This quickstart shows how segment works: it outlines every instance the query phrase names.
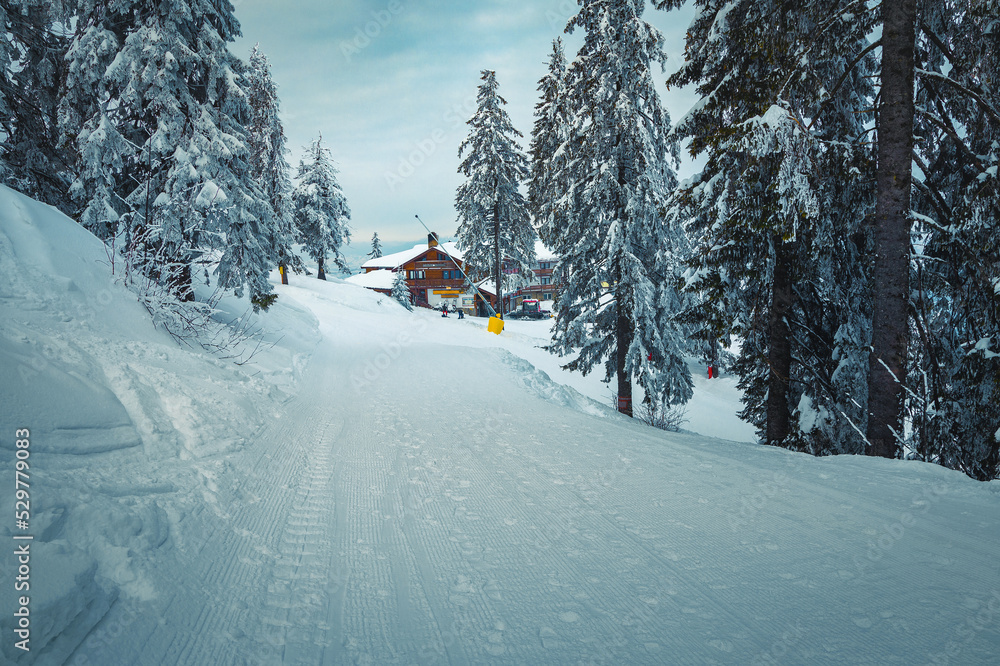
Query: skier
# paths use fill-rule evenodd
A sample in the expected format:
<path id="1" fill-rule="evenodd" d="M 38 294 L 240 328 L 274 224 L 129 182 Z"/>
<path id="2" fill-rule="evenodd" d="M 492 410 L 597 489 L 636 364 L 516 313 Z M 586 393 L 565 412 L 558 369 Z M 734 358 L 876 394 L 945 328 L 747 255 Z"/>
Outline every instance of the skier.
<path id="1" fill-rule="evenodd" d="M 458 308 L 458 319 L 464 319 L 464 310 L 460 308 L 459 310 Z"/>
<path id="2" fill-rule="evenodd" d="M 448 308 L 447 304 L 444 304 L 442 308 L 442 316 L 443 318 L 447 318 L 448 314 Z"/>

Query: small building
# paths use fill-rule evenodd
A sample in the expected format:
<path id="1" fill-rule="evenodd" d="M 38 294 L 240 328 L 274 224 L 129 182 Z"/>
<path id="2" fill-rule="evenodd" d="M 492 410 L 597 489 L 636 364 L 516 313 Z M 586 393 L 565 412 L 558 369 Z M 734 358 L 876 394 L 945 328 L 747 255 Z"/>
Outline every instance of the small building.
<path id="1" fill-rule="evenodd" d="M 554 270 L 558 257 L 544 246 L 540 240 L 536 240 L 535 247 L 536 261 L 532 268 L 534 276 L 528 285 L 518 290 L 514 295 L 514 307 L 518 307 L 523 299 L 527 298 L 536 299 L 540 301 L 553 301 L 559 290 L 560 285 L 555 281 Z"/>
<path id="2" fill-rule="evenodd" d="M 534 299 L 544 302 L 551 302 L 555 300 L 561 285 L 555 281 L 554 268 L 558 258 L 540 242 L 536 240 L 535 246 L 536 260 L 532 267 L 533 276 L 526 285 L 512 291 L 503 293 L 503 312 L 511 312 L 519 307 L 524 299 Z M 488 300 L 492 307 L 499 310 L 496 292 L 495 282 L 491 276 L 477 283 L 479 289 Z M 504 274 L 516 274 L 518 270 L 505 261 L 503 270 Z"/>
<path id="3" fill-rule="evenodd" d="M 396 273 L 403 271 L 415 305 L 426 307 L 437 307 L 447 304 L 450 309 L 462 308 L 470 312 L 474 311 L 474 299 L 461 271 L 465 269 L 463 255 L 454 242 L 440 243 L 437 234 L 428 234 L 428 243 L 415 245 L 412 249 L 375 258 L 365 262 L 361 268 L 366 272 L 347 279 L 352 282 L 383 293 L 390 293 Z"/>

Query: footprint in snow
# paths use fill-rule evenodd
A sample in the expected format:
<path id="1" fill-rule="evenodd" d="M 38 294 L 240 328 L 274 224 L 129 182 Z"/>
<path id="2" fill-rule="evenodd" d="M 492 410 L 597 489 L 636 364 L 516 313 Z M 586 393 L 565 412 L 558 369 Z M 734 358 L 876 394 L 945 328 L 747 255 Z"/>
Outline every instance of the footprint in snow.
<path id="1" fill-rule="evenodd" d="M 499 656 L 505 653 L 505 647 L 503 644 L 503 632 L 507 626 L 501 621 L 494 623 L 493 631 L 487 633 L 486 638 L 487 642 L 486 649 L 488 653 L 494 656 Z"/>
<path id="2" fill-rule="evenodd" d="M 564 644 L 558 637 L 558 635 L 555 630 L 547 626 L 542 626 L 539 631 L 539 637 L 544 648 L 549 649 L 555 649 L 560 647 Z"/>

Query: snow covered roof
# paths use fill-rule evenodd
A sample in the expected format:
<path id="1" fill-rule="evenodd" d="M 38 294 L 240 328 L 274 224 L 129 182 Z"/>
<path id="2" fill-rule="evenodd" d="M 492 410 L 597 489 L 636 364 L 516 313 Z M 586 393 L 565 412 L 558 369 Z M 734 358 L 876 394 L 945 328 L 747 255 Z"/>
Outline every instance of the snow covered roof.
<path id="1" fill-rule="evenodd" d="M 362 264 L 362 268 L 368 269 L 372 268 L 381 269 L 395 269 L 418 257 L 429 249 L 427 243 L 416 244 L 412 249 L 386 255 L 381 257 L 369 260 Z M 446 242 L 437 246 L 436 249 L 441 250 L 452 257 L 460 261 L 464 259 L 464 255 L 454 242 Z"/>
<path id="2" fill-rule="evenodd" d="M 392 289 L 396 274 L 392 270 L 386 269 L 381 269 L 363 274 L 355 274 L 345 279 L 345 281 L 364 287 L 372 289 L 381 289 L 390 290 Z"/>
<path id="3" fill-rule="evenodd" d="M 481 292 L 490 294 L 492 296 L 496 296 L 496 291 L 495 282 L 492 278 L 488 278 L 481 281 L 476 285 Z"/>

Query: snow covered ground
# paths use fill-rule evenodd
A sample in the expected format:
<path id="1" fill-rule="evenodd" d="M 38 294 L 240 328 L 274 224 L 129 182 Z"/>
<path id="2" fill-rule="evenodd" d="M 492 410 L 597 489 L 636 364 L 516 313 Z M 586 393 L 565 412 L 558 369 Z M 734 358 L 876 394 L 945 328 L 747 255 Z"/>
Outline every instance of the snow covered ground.
<path id="1" fill-rule="evenodd" d="M 549 322 L 509 322 L 502 336 L 486 334 L 483 320 L 447 318 L 430 311 L 407 312 L 390 299 L 346 283 L 295 277 L 259 324 L 272 346 L 243 367 L 178 345 L 152 325 L 132 295 L 112 282 L 101 243 L 52 210 L 0 188 L 0 458 L 8 482 L 0 491 L 1 534 L 10 549 L 0 562 L 2 662 L 50 664 L 467 664 L 772 664 L 995 663 L 1000 649 L 1000 483 L 979 484 L 955 472 L 924 464 L 850 457 L 819 459 L 752 444 L 753 431 L 735 418 L 739 396 L 731 378 L 708 381 L 699 370 L 685 433 L 661 432 L 617 415 L 599 378 L 569 375 L 542 349 Z M 31 653 L 15 648 L 14 535 L 31 534 Z M 31 429 L 31 526 L 25 531 L 14 528 L 14 428 Z M 245 307 L 233 299 L 224 303 L 234 317 Z"/>

